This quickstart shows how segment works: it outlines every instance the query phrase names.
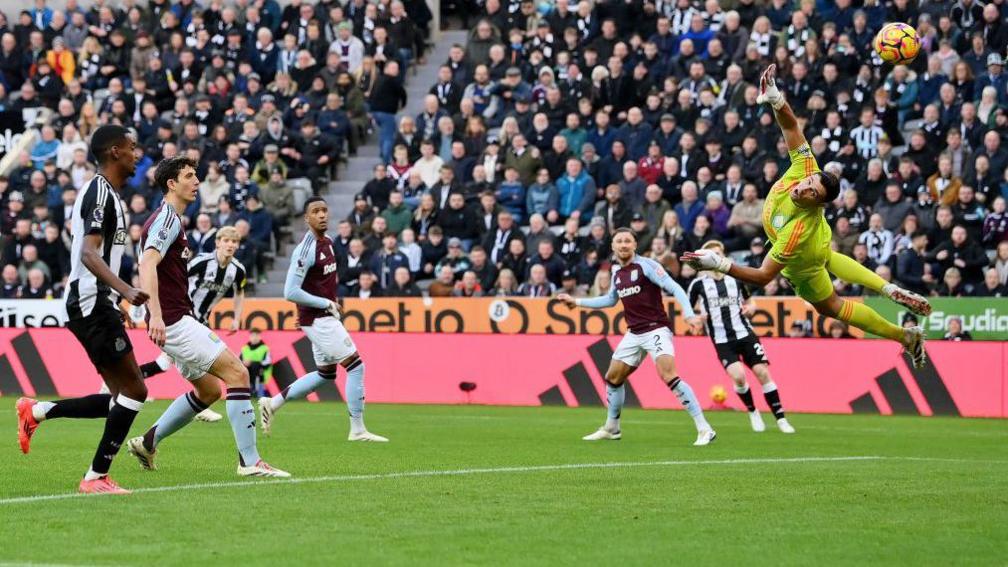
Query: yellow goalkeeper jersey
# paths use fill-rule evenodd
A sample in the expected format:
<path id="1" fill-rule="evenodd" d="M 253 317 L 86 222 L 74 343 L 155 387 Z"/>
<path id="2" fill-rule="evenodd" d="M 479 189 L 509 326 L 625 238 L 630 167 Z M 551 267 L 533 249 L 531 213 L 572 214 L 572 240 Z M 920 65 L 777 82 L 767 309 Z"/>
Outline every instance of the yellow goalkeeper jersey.
<path id="1" fill-rule="evenodd" d="M 762 219 L 764 229 L 772 245 L 769 254 L 773 260 L 785 266 L 782 274 L 794 283 L 824 267 L 830 255 L 831 230 L 823 214 L 823 207 L 805 208 L 797 206 L 790 198 L 790 191 L 795 184 L 821 170 L 807 143 L 789 152 L 791 165 L 780 180 L 775 183 L 765 201 Z"/>

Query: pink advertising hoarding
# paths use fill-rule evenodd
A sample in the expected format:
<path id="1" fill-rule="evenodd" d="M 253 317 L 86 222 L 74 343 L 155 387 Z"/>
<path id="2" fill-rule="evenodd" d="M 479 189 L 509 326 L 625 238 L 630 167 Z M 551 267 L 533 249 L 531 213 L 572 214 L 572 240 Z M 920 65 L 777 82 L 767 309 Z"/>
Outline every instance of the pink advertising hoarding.
<path id="1" fill-rule="evenodd" d="M 367 401 L 385 403 L 601 406 L 606 395 L 602 376 L 619 337 L 463 334 L 358 333 L 353 336 L 367 364 Z M 896 345 L 887 341 L 763 338 L 774 376 L 788 410 L 802 412 L 863 413 L 1007 417 L 1008 344 L 995 342 L 957 343 L 934 341 L 928 345 L 929 365 L 914 372 Z M 0 329 L 0 395 L 76 396 L 98 391 L 100 379 L 76 340 L 64 329 Z M 706 403 L 709 388 L 719 384 L 732 391 L 708 338 L 676 337 L 678 368 Z M 263 334 L 275 362 L 273 392 L 313 367 L 310 344 L 299 331 L 271 331 Z M 648 359 L 629 381 L 628 405 L 656 409 L 679 409 L 677 401 L 655 374 L 653 365 Z M 174 398 L 189 387 L 174 369 L 147 382 L 154 398 Z M 142 331 L 130 331 L 139 363 L 155 358 L 159 352 Z M 321 390 L 321 399 L 342 400 L 344 379 L 342 371 L 335 387 Z M 246 333 L 220 337 L 236 352 L 247 338 Z M 461 382 L 476 384 L 469 393 L 459 388 Z M 727 405 L 739 409 L 738 401 L 730 394 Z"/>

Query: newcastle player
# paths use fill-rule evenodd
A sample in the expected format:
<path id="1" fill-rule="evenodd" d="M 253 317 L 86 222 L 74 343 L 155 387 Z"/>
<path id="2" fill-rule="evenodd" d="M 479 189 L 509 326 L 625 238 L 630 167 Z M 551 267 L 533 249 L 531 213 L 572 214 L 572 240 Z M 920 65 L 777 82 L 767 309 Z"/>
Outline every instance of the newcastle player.
<path id="1" fill-rule="evenodd" d="M 748 410 L 751 426 L 755 432 L 765 431 L 765 424 L 754 404 L 753 396 L 745 377 L 745 367 L 750 368 L 760 382 L 765 400 L 776 418 L 778 427 L 783 433 L 795 433 L 794 429 L 786 419 L 777 388 L 769 374 L 769 362 L 763 347 L 747 320 L 754 310 L 746 287 L 729 275 L 718 272 L 703 272 L 689 285 L 688 295 L 691 306 L 699 307 L 706 322 L 707 332 L 713 343 L 721 363 L 734 383 L 736 392 Z M 726 251 L 720 241 L 710 241 L 702 247 L 724 256 Z"/>

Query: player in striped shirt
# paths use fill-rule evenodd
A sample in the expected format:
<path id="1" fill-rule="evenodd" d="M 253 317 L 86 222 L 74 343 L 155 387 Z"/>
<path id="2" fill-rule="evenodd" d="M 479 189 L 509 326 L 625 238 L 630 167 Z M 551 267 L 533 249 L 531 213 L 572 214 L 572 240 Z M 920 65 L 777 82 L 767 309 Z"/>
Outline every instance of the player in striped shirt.
<path id="1" fill-rule="evenodd" d="M 749 367 L 761 384 L 765 400 L 775 416 L 779 429 L 785 433 L 795 433 L 794 429 L 786 419 L 777 388 L 769 373 L 769 363 L 763 346 L 747 321 L 754 311 L 754 306 L 750 300 L 747 288 L 731 276 L 718 272 L 704 273 L 690 284 L 688 292 L 690 304 L 695 308 L 699 308 L 706 321 L 707 332 L 713 343 L 721 363 L 734 383 L 736 392 L 748 410 L 752 429 L 757 432 L 765 431 L 763 419 L 755 407 L 752 393 L 746 381 L 745 367 Z M 723 255 L 726 251 L 720 241 L 709 241 L 702 249 L 710 249 Z"/>
<path id="2" fill-rule="evenodd" d="M 840 298 L 835 292 L 830 274 L 844 281 L 861 285 L 887 297 L 920 315 L 930 315 L 931 307 L 926 298 L 887 282 L 848 256 L 830 250 L 831 230 L 823 214 L 823 206 L 839 196 L 839 179 L 831 173 L 821 171 L 792 110 L 775 84 L 775 65 L 770 65 L 761 78 L 761 92 L 757 102 L 770 104 L 789 150 L 791 165 L 782 178 L 774 184 L 764 203 L 763 228 L 774 245 L 759 269 L 735 265 L 731 259 L 708 249 L 685 254 L 681 258 L 697 269 L 720 271 L 750 284 L 763 286 L 780 274 L 789 280 L 798 295 L 813 305 L 820 314 L 836 318 L 870 333 L 899 342 L 911 357 L 914 367 L 922 368 L 925 362 L 924 331 L 919 327 L 904 329 L 888 321 L 866 304 Z"/>
<path id="3" fill-rule="evenodd" d="M 143 305 L 150 298 L 145 291 L 132 287 L 117 276 L 127 240 L 126 210 L 118 191 L 135 172 L 138 155 L 135 134 L 121 126 L 108 124 L 97 129 L 91 137 L 90 150 L 99 162 L 99 172 L 77 196 L 70 218 L 72 245 L 70 258 L 71 268 L 65 299 L 69 329 L 80 343 L 111 393 L 42 402 L 22 397 L 16 403 L 19 442 L 22 451 L 28 454 L 32 437 L 42 421 L 60 418 L 105 418 L 105 427 L 90 467 L 78 486 L 81 493 L 129 494 L 108 477 L 111 464 L 124 441 L 135 418 L 145 403 L 147 391 L 124 326 L 119 304 L 122 299 L 135 306 Z"/>

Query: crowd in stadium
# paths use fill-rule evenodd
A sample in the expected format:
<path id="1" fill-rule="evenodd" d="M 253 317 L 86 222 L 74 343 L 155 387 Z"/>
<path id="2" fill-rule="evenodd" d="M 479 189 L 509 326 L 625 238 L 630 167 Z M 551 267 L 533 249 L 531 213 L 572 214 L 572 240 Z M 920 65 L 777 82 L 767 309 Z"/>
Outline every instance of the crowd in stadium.
<path id="1" fill-rule="evenodd" d="M 57 296 L 67 274 L 69 236 L 64 224 L 77 192 L 96 172 L 86 142 L 98 124 L 119 123 L 135 128 L 144 156 L 123 196 L 131 212 L 129 237 L 138 244 L 141 225 L 162 200 L 152 181 L 153 163 L 183 153 L 200 162 L 200 198 L 186 213 L 190 244 L 198 253 L 213 250 L 215 227 L 235 225 L 243 239 L 237 256 L 261 281 L 274 254 L 285 250 L 292 227 L 300 231 L 291 180 L 305 177 L 315 193 L 325 193 L 339 161 L 367 143 L 380 146 L 372 180 L 361 187 L 351 211 L 333 210 L 330 230 L 340 262 L 340 294 L 349 297 L 395 296 L 596 295 L 609 290 L 609 235 L 620 227 L 636 232 L 640 253 L 656 259 L 684 285 L 696 274 L 677 257 L 715 238 L 739 260 L 757 266 L 769 249 L 762 228 L 762 198 L 789 165 L 788 154 L 770 109 L 756 104 L 758 76 L 769 63 L 777 63 L 779 84 L 800 120 L 820 166 L 842 178 L 841 197 L 826 209 L 835 247 L 883 276 L 921 294 L 948 296 L 1008 296 L 1008 73 L 1008 9 L 994 2 L 773 0 L 596 2 L 479 0 L 462 6 L 469 42 L 452 46 L 417 114 L 399 113 L 408 101 L 403 84 L 429 54 L 431 14 L 423 0 L 326 2 L 222 0 L 79 5 L 72 0 L 57 8 L 39 0 L 12 19 L 0 14 L 0 109 L 41 116 L 39 138 L 1 181 L 3 298 Z M 921 37 L 922 52 L 910 66 L 883 66 L 870 46 L 875 32 L 887 20 L 912 23 Z M 778 277 L 757 294 L 789 295 L 788 281 Z M 863 295 L 863 290 L 836 282 L 841 295 Z"/>

